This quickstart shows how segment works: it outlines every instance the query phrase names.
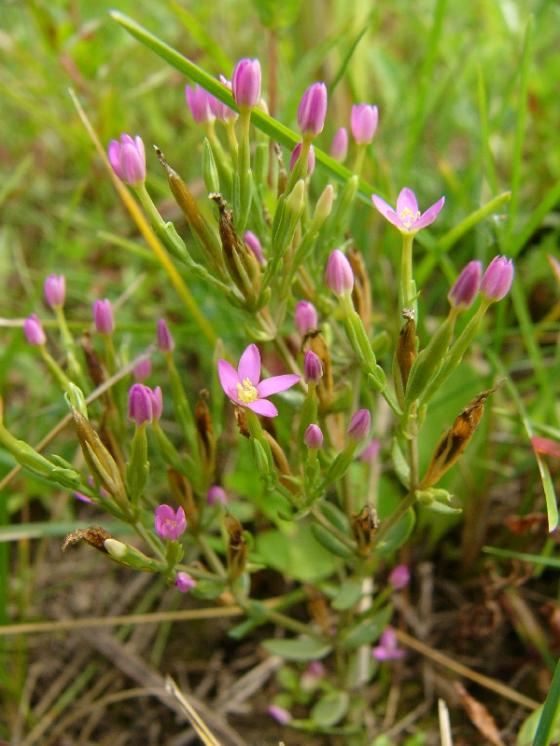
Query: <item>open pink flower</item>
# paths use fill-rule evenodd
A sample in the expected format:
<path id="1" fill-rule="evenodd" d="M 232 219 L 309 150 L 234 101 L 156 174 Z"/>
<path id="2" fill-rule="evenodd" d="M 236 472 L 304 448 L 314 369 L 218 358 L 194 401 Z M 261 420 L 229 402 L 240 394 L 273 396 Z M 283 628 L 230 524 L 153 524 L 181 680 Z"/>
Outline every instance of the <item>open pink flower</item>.
<path id="1" fill-rule="evenodd" d="M 377 195 L 372 195 L 372 200 L 373 204 L 378 211 L 403 234 L 414 234 L 434 222 L 442 208 L 445 201 L 445 197 L 441 197 L 438 201 L 431 206 L 423 213 L 419 211 L 416 197 L 413 191 L 405 186 L 400 192 L 397 199 L 396 211 Z"/>
<path id="2" fill-rule="evenodd" d="M 377 660 L 380 661 L 401 660 L 405 655 L 405 651 L 398 647 L 398 642 L 395 631 L 392 627 L 388 626 L 383 632 L 379 641 L 379 645 L 373 648 L 372 653 L 373 657 Z"/>
<path id="3" fill-rule="evenodd" d="M 291 374 L 276 376 L 260 381 L 261 369 L 261 361 L 259 349 L 255 344 L 250 344 L 241 355 L 237 372 L 230 363 L 222 359 L 218 360 L 218 374 L 222 388 L 231 401 L 240 406 L 248 408 L 260 415 L 274 417 L 278 415 L 277 407 L 266 399 L 272 395 L 286 390 L 298 383 L 300 379 L 299 376 Z"/>

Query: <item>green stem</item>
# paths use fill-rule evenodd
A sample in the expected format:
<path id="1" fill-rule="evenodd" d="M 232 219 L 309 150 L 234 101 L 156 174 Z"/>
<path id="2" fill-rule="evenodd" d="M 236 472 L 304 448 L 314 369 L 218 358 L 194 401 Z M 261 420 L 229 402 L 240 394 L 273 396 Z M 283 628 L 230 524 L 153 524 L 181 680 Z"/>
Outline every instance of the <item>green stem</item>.
<path id="1" fill-rule="evenodd" d="M 43 344 L 39 349 L 45 363 L 57 381 L 64 391 L 70 391 L 71 382 Z"/>
<path id="2" fill-rule="evenodd" d="M 417 321 L 416 288 L 413 277 L 413 272 L 412 249 L 414 236 L 409 234 L 403 234 L 403 239 L 401 257 L 400 297 L 401 317 L 403 309 L 412 309 L 416 323 Z"/>

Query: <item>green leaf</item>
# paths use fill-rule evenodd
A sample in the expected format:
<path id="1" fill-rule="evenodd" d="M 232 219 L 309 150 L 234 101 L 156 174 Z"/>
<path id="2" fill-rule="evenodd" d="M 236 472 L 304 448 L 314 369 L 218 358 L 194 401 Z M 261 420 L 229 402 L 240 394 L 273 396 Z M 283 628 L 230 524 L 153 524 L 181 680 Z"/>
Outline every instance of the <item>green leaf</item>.
<path id="1" fill-rule="evenodd" d="M 557 662 L 552 682 L 543 706 L 536 731 L 533 746 L 548 746 L 553 740 L 557 740 L 555 734 L 558 730 L 560 714 L 560 661 Z"/>
<path id="2" fill-rule="evenodd" d="M 344 582 L 341 588 L 335 597 L 332 603 L 332 608 L 338 611 L 342 611 L 352 607 L 362 598 L 362 580 L 350 578 Z"/>
<path id="3" fill-rule="evenodd" d="M 335 570 L 340 560 L 318 543 L 313 534 L 308 523 L 289 524 L 284 532 L 277 530 L 266 531 L 258 536 L 256 542 L 257 550 L 267 563 L 271 567 L 293 579 L 305 582 L 314 582 L 329 577 Z"/>
<path id="4" fill-rule="evenodd" d="M 190 595 L 197 598 L 205 600 L 209 600 L 217 598 L 224 592 L 225 586 L 223 582 L 202 580 L 197 582 L 197 585 L 190 591 Z"/>
<path id="5" fill-rule="evenodd" d="M 363 645 L 368 645 L 378 640 L 382 633 L 389 623 L 394 610 L 391 606 L 387 606 L 373 616 L 361 621 L 343 635 L 342 647 L 347 650 L 353 650 Z"/>
<path id="6" fill-rule="evenodd" d="M 342 720 L 348 711 L 349 701 L 349 696 L 347 692 L 337 691 L 328 693 L 324 696 L 316 703 L 311 712 L 311 718 L 319 728 L 327 728 L 337 724 Z"/>
<path id="7" fill-rule="evenodd" d="M 331 652 L 332 646 L 329 644 L 314 638 L 306 637 L 286 639 L 283 640 L 273 639 L 264 641 L 263 645 L 268 652 L 281 657 L 286 660 L 299 661 L 303 662 L 322 659 Z"/>
<path id="8" fill-rule="evenodd" d="M 395 551 L 407 541 L 413 531 L 416 517 L 413 509 L 409 508 L 403 516 L 389 531 L 384 538 L 379 544 L 376 551 L 382 556 L 386 556 Z"/>
<path id="9" fill-rule="evenodd" d="M 483 547 L 484 552 L 491 555 L 507 559 L 515 559 L 534 564 L 542 565 L 560 570 L 560 558 L 549 557 L 540 555 L 531 554 L 488 546 Z"/>

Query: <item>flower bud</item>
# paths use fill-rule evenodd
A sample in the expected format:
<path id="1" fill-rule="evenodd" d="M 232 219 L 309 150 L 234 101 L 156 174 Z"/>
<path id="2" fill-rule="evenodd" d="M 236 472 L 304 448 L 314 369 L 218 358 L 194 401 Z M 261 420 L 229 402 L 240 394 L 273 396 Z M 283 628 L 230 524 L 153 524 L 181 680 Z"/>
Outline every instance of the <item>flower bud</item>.
<path id="1" fill-rule="evenodd" d="M 238 114 L 232 109 L 214 96 L 209 95 L 209 101 L 210 109 L 216 118 L 225 122 L 232 120 L 238 117 Z M 221 83 L 231 91 L 232 86 L 230 81 L 226 79 L 222 74 L 219 77 Z"/>
<path id="2" fill-rule="evenodd" d="M 270 705 L 267 710 L 267 712 L 275 721 L 281 725 L 285 725 L 289 723 L 292 719 L 292 715 L 288 710 L 277 705 Z"/>
<path id="3" fill-rule="evenodd" d="M 165 320 L 162 318 L 157 321 L 157 340 L 158 348 L 163 352 L 172 352 L 175 347 L 175 343 L 173 337 Z"/>
<path id="4" fill-rule="evenodd" d="M 151 360 L 148 356 L 137 363 L 133 370 L 133 374 L 135 381 L 140 382 L 148 378 L 151 374 L 152 366 Z"/>
<path id="5" fill-rule="evenodd" d="M 138 427 L 147 422 L 151 422 L 153 418 L 153 405 L 152 392 L 150 388 L 138 383 L 131 386 L 129 390 L 128 403 L 128 413 L 129 419 L 133 420 Z"/>
<path id="6" fill-rule="evenodd" d="M 299 301 L 296 306 L 294 321 L 301 336 L 303 336 L 310 331 L 316 329 L 318 325 L 318 317 L 317 312 L 313 304 L 307 301 Z"/>
<path id="7" fill-rule="evenodd" d="M 313 351 L 309 350 L 305 353 L 304 360 L 304 378 L 306 382 L 318 383 L 323 375 L 323 367 L 320 359 Z"/>
<path id="8" fill-rule="evenodd" d="M 225 505 L 227 502 L 227 497 L 226 493 L 223 488 L 217 485 L 213 485 L 208 489 L 207 496 L 207 503 L 212 506 L 218 504 Z"/>
<path id="9" fill-rule="evenodd" d="M 472 304 L 479 290 L 481 281 L 482 270 L 482 266 L 481 262 L 475 260 L 468 263 L 461 272 L 448 294 L 448 299 L 451 305 L 458 308 L 465 309 L 469 308 Z"/>
<path id="10" fill-rule="evenodd" d="M 378 120 L 378 110 L 377 106 L 373 106 L 366 104 L 359 104 L 352 107 L 351 118 L 351 129 L 355 142 L 359 145 L 371 143 L 377 128 Z"/>
<path id="11" fill-rule="evenodd" d="M 364 408 L 355 412 L 351 419 L 347 432 L 350 437 L 355 440 L 361 440 L 367 436 L 371 425 L 371 415 L 369 410 Z"/>
<path id="12" fill-rule="evenodd" d="M 365 462 L 370 463 L 375 462 L 378 458 L 380 447 L 380 440 L 377 438 L 373 438 L 363 451 L 359 454 L 359 459 Z"/>
<path id="13" fill-rule="evenodd" d="M 338 129 L 333 138 L 330 150 L 330 155 L 338 161 L 342 162 L 346 159 L 348 150 L 348 133 L 345 127 L 342 127 Z"/>
<path id="14" fill-rule="evenodd" d="M 161 504 L 155 509 L 154 518 L 155 529 L 159 536 L 167 540 L 177 540 L 185 531 L 187 527 L 187 523 L 184 510 L 181 506 L 175 512 L 172 507 L 166 504 Z"/>
<path id="15" fill-rule="evenodd" d="M 234 98 L 238 106 L 243 107 L 253 107 L 259 102 L 261 94 L 261 70 L 259 60 L 244 58 L 237 62 L 232 77 L 232 90 Z"/>
<path id="16" fill-rule="evenodd" d="M 298 125 L 301 131 L 305 134 L 317 135 L 323 130 L 327 108 L 327 90 L 325 84 L 321 82 L 316 82 L 309 87 L 304 93 L 300 102 L 297 115 Z"/>
<path id="17" fill-rule="evenodd" d="M 348 291 L 352 290 L 354 282 L 354 275 L 350 264 L 343 252 L 337 249 L 331 252 L 327 264 L 325 280 L 327 285 L 336 295 L 341 295 Z"/>
<path id="18" fill-rule="evenodd" d="M 189 591 L 196 586 L 196 580 L 191 577 L 188 573 L 184 572 L 178 572 L 175 581 L 175 585 L 181 593 L 185 593 Z"/>
<path id="19" fill-rule="evenodd" d="M 304 442 L 306 446 L 310 449 L 319 449 L 323 446 L 324 437 L 322 432 L 318 425 L 314 424 L 310 424 L 306 429 L 304 435 Z"/>
<path id="20" fill-rule="evenodd" d="M 254 254 L 259 264 L 264 265 L 266 261 L 264 255 L 261 243 L 257 236 L 251 231 L 246 231 L 244 235 L 244 242 Z"/>
<path id="21" fill-rule="evenodd" d="M 512 284 L 514 273 L 514 268 L 513 261 L 503 256 L 495 256 L 483 275 L 480 288 L 482 294 L 491 302 L 496 302 L 502 299 L 509 291 Z"/>
<path id="22" fill-rule="evenodd" d="M 310 146 L 308 153 L 307 162 L 307 171 L 306 175 L 311 176 L 315 168 L 315 154 L 313 146 Z M 290 170 L 293 170 L 300 156 L 302 148 L 302 144 L 300 141 L 295 147 L 292 152 L 290 159 Z"/>
<path id="23" fill-rule="evenodd" d="M 33 346 L 43 346 L 46 342 L 46 337 L 40 320 L 36 314 L 32 314 L 25 319 L 23 327 L 26 338 L 29 344 Z"/>
<path id="24" fill-rule="evenodd" d="M 323 191 L 316 203 L 313 219 L 314 224 L 321 226 L 331 213 L 335 195 L 333 186 L 329 183 Z"/>
<path id="25" fill-rule="evenodd" d="M 410 583 L 410 570 L 406 564 L 401 564 L 394 567 L 389 576 L 389 584 L 396 590 L 402 590 Z"/>
<path id="26" fill-rule="evenodd" d="M 214 116 L 211 110 L 210 97 L 206 90 L 197 85 L 193 88 L 186 84 L 185 89 L 186 100 L 194 122 L 198 124 L 203 124 L 213 120 Z"/>
<path id="27" fill-rule="evenodd" d="M 93 305 L 93 312 L 94 322 L 97 332 L 101 334 L 111 334 L 114 330 L 115 326 L 112 305 L 108 299 L 104 299 L 100 300 L 96 300 Z"/>
<path id="28" fill-rule="evenodd" d="M 142 140 L 138 135 L 134 138 L 127 134 L 122 134 L 119 140 L 111 140 L 108 147 L 108 157 L 114 172 L 119 179 L 130 185 L 135 185 L 145 181 L 146 173 L 146 162 L 144 145 Z"/>
<path id="29" fill-rule="evenodd" d="M 163 401 L 161 388 L 157 385 L 153 390 L 148 387 L 145 387 L 149 389 L 152 405 L 152 420 L 159 420 L 163 412 Z"/>
<path id="30" fill-rule="evenodd" d="M 45 279 L 44 288 L 44 293 L 47 304 L 52 308 L 62 307 L 64 305 L 66 288 L 65 277 L 64 275 L 59 275 L 51 274 Z"/>

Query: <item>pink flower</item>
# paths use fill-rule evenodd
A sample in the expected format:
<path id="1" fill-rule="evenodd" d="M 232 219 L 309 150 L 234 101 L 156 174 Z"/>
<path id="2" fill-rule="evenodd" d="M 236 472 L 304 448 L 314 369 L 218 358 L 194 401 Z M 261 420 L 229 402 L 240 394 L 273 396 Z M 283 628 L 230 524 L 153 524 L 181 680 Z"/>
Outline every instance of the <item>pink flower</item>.
<path id="1" fill-rule="evenodd" d="M 119 179 L 130 185 L 138 184 L 144 181 L 146 176 L 146 161 L 144 145 L 142 139 L 138 136 L 132 137 L 124 132 L 118 140 L 111 140 L 108 147 L 108 157 L 114 172 Z"/>
<path id="2" fill-rule="evenodd" d="M 175 343 L 165 319 L 162 318 L 157 321 L 157 344 L 161 352 L 172 352 L 175 347 Z"/>
<path id="3" fill-rule="evenodd" d="M 232 91 L 236 104 L 240 107 L 246 107 L 250 108 L 257 105 L 261 96 L 261 70 L 259 60 L 255 59 L 243 58 L 237 62 L 232 75 Z"/>
<path id="4" fill-rule="evenodd" d="M 227 502 L 227 497 L 226 493 L 223 488 L 218 485 L 213 485 L 208 489 L 207 496 L 207 503 L 212 506 L 218 504 L 225 505 Z"/>
<path id="5" fill-rule="evenodd" d="M 193 119 L 195 123 L 201 124 L 209 122 L 213 120 L 214 116 L 211 110 L 211 101 L 210 96 L 205 89 L 197 85 L 193 88 L 186 84 L 185 89 L 186 100 Z"/>
<path id="6" fill-rule="evenodd" d="M 379 646 L 373 648 L 372 654 L 375 659 L 379 661 L 400 660 L 405 656 L 405 651 L 398 646 L 395 630 L 391 627 L 387 627 L 381 636 Z"/>
<path id="7" fill-rule="evenodd" d="M 377 195 L 372 195 L 372 202 L 378 211 L 403 234 L 413 235 L 421 229 L 426 227 L 435 221 L 445 202 L 445 197 L 441 197 L 438 201 L 431 206 L 423 213 L 419 211 L 416 197 L 413 191 L 405 186 L 398 195 L 397 201 L 396 210 L 389 205 Z"/>
<path id="8" fill-rule="evenodd" d="M 391 586 L 396 590 L 400 590 L 406 587 L 410 581 L 410 571 L 408 565 L 404 564 L 399 564 L 392 569 L 388 579 Z"/>
<path id="9" fill-rule="evenodd" d="M 316 136 L 323 130 L 327 109 L 327 88 L 323 82 L 316 82 L 307 88 L 302 97 L 298 109 L 297 118 L 299 127 L 302 132 Z"/>
<path id="10" fill-rule="evenodd" d="M 267 710 L 268 714 L 281 725 L 285 725 L 291 721 L 292 717 L 291 713 L 287 710 L 277 705 L 270 705 Z"/>
<path id="11" fill-rule="evenodd" d="M 307 301 L 299 301 L 296 306 L 295 315 L 295 323 L 298 329 L 299 333 L 303 336 L 309 332 L 317 328 L 318 324 L 318 317 L 317 312 L 313 304 Z"/>
<path id="12" fill-rule="evenodd" d="M 332 157 L 341 162 L 343 162 L 346 158 L 348 150 L 348 133 L 345 127 L 340 127 L 334 135 L 331 145 L 330 153 Z"/>
<path id="13" fill-rule="evenodd" d="M 323 434 L 321 430 L 318 425 L 314 424 L 310 424 L 305 431 L 304 436 L 304 442 L 307 447 L 312 450 L 316 450 L 321 448 L 323 444 L 324 438 Z"/>
<path id="14" fill-rule="evenodd" d="M 241 355 L 237 372 L 230 363 L 222 359 L 218 360 L 218 374 L 222 388 L 231 401 L 237 405 L 248 408 L 258 414 L 268 417 L 274 417 L 278 415 L 276 407 L 266 399 L 271 395 L 285 391 L 299 382 L 300 376 L 291 374 L 276 376 L 260 381 L 261 369 L 261 361 L 259 349 L 255 344 L 250 344 Z"/>
<path id="15" fill-rule="evenodd" d="M 209 103 L 211 111 L 217 119 L 225 122 L 236 119 L 239 114 L 215 97 L 209 94 Z M 220 74 L 219 79 L 222 84 L 231 91 L 232 86 L 230 81 L 225 78 L 226 77 Z"/>
<path id="16" fill-rule="evenodd" d="M 359 454 L 359 459 L 366 462 L 371 463 L 375 462 L 379 454 L 380 448 L 380 440 L 377 438 L 373 438 L 363 451 Z"/>
<path id="17" fill-rule="evenodd" d="M 160 504 L 155 510 L 155 528 L 158 535 L 167 540 L 177 540 L 185 531 L 187 527 L 187 523 L 184 510 L 181 506 L 175 512 L 172 507 L 166 504 Z"/>
<path id="18" fill-rule="evenodd" d="M 180 592 L 185 593 L 189 591 L 196 586 L 196 581 L 188 573 L 184 572 L 178 572 L 175 581 L 175 585 Z"/>
<path id="19" fill-rule="evenodd" d="M 51 274 L 45 279 L 44 288 L 44 293 L 46 301 L 51 308 L 61 307 L 64 305 L 66 288 L 65 277 L 64 275 Z"/>
<path id="20" fill-rule="evenodd" d="M 315 168 L 316 159 L 315 156 L 315 152 L 313 146 L 310 146 L 308 153 L 307 162 L 307 176 L 311 176 Z M 300 141 L 295 147 L 292 152 L 290 159 L 290 170 L 293 170 L 300 157 L 302 148 L 302 144 Z"/>
<path id="21" fill-rule="evenodd" d="M 366 104 L 357 104 L 352 107 L 351 116 L 351 128 L 354 139 L 357 144 L 367 144 L 371 142 L 375 134 L 378 123 L 378 107 Z"/>
<path id="22" fill-rule="evenodd" d="M 151 359 L 147 357 L 139 361 L 136 365 L 133 370 L 133 374 L 135 381 L 139 382 L 145 380 L 151 375 L 152 367 Z"/>
<path id="23" fill-rule="evenodd" d="M 29 344 L 33 346 L 43 346 L 46 342 L 46 337 L 40 320 L 36 314 L 32 314 L 25 319 L 23 327 L 26 338 Z"/>
<path id="24" fill-rule="evenodd" d="M 485 296 L 488 301 L 493 302 L 499 301 L 506 296 L 511 287 L 514 275 L 514 268 L 513 261 L 503 256 L 495 256 L 491 262 L 483 275 L 480 287 L 481 293 Z"/>

